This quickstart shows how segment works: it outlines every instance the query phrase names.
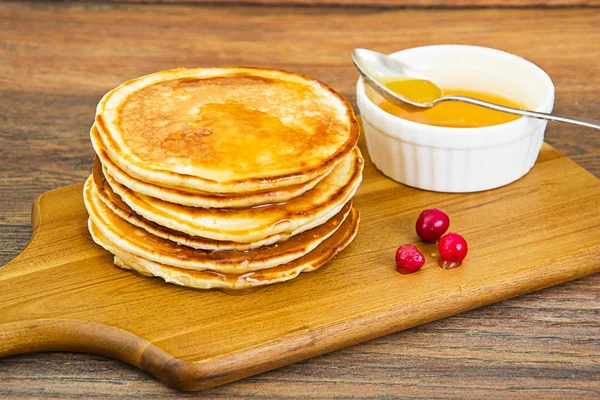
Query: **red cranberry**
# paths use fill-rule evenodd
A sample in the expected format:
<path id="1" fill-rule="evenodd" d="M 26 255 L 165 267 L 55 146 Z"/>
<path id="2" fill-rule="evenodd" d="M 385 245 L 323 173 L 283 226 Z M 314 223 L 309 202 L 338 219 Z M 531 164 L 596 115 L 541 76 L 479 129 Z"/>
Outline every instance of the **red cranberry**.
<path id="1" fill-rule="evenodd" d="M 422 212 L 419 216 L 416 223 L 416 231 L 421 240 L 428 242 L 433 242 L 440 238 L 448 229 L 450 222 L 448 215 L 441 210 L 436 208 L 428 209 Z"/>
<path id="2" fill-rule="evenodd" d="M 438 244 L 438 249 L 440 257 L 439 263 L 442 268 L 451 268 L 458 267 L 465 258 L 468 252 L 468 248 L 466 240 L 459 234 L 455 233 L 449 233 L 443 236 L 442 236 Z"/>
<path id="3" fill-rule="evenodd" d="M 423 266 L 425 262 L 425 258 L 422 253 L 420 253 L 416 246 L 411 244 L 406 244 L 399 247 L 396 252 L 396 268 L 398 272 L 403 273 L 412 273 L 417 271 Z"/>

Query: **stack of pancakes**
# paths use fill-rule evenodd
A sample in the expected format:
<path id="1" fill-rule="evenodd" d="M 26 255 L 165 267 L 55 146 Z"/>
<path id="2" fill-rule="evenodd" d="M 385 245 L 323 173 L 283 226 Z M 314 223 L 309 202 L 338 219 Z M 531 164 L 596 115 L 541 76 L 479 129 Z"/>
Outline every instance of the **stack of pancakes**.
<path id="1" fill-rule="evenodd" d="M 346 100 L 327 86 L 304 76 L 282 71 L 246 68 L 207 68 L 164 71 L 129 81 L 106 94 L 98 105 L 91 140 L 97 156 L 92 174 L 84 186 L 84 199 L 89 215 L 89 229 L 94 241 L 113 254 L 117 266 L 181 285 L 198 288 L 243 289 L 292 279 L 302 272 L 315 270 L 330 260 L 351 242 L 357 231 L 359 214 L 352 206 L 352 199 L 362 178 L 363 160 L 357 146 L 358 130 L 352 109 Z"/>

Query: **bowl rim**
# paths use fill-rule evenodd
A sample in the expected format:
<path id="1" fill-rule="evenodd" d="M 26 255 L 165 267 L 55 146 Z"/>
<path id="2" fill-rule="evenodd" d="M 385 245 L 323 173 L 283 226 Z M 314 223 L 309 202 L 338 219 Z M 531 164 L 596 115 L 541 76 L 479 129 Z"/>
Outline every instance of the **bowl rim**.
<path id="1" fill-rule="evenodd" d="M 408 120 L 389 113 L 378 106 L 366 95 L 362 75 L 357 80 L 357 101 L 360 112 L 363 116 L 374 113 L 375 118 L 382 121 L 386 126 L 393 124 L 404 124 L 408 128 L 419 129 L 419 135 L 427 135 L 435 136 L 452 134 L 456 140 L 458 136 L 466 139 L 483 134 L 489 135 L 494 132 L 499 134 L 507 131 L 520 132 L 530 118 L 523 117 L 515 120 L 495 125 L 480 127 L 447 127 L 425 124 Z M 409 48 L 390 53 L 392 57 L 408 52 L 448 50 L 467 51 L 471 52 L 478 51 L 488 55 L 504 57 L 513 61 L 527 65 L 532 71 L 540 76 L 547 91 L 542 94 L 542 99 L 535 108 L 536 111 L 550 112 L 553 107 L 555 92 L 555 88 L 551 78 L 544 70 L 534 63 L 519 56 L 497 49 L 471 45 L 442 44 L 440 45 L 432 45 Z M 399 135 L 389 132 L 385 129 L 379 129 L 389 136 L 399 139 Z M 524 135 L 510 135 L 514 141 Z M 361 103 L 367 106 L 366 110 L 362 110 Z M 502 140 L 504 144 L 513 140 Z M 367 118 L 372 125 L 371 118 Z"/>

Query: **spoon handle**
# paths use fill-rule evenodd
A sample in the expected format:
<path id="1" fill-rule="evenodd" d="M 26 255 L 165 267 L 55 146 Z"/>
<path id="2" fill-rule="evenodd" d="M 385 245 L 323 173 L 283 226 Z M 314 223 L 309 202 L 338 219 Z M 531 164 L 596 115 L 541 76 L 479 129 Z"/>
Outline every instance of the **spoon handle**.
<path id="1" fill-rule="evenodd" d="M 503 112 L 519 115 L 542 119 L 551 120 L 568 123 L 599 129 L 600 129 L 600 121 L 598 121 L 587 119 L 579 119 L 552 114 L 519 109 L 503 106 L 469 97 L 456 95 L 449 95 L 440 98 L 433 103 L 437 104 L 444 101 L 460 101 L 469 103 L 484 107 Z"/>

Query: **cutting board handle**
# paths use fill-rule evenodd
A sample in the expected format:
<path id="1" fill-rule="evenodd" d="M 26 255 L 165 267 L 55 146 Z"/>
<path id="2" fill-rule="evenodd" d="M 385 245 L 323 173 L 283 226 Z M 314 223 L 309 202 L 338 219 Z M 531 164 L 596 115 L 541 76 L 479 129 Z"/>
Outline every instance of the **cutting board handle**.
<path id="1" fill-rule="evenodd" d="M 33 321 L 19 321 L 0 325 L 0 357 L 27 353 L 53 351 L 68 351 L 98 354 L 123 361 L 151 374 L 170 386 L 182 389 L 181 370 L 185 367 L 184 363 L 174 358 L 150 343 L 126 331 L 98 323 L 76 320 L 50 319 L 41 319 Z"/>
<path id="2" fill-rule="evenodd" d="M 67 351 L 93 353 L 121 360 L 153 375 L 170 386 L 182 389 L 182 368 L 185 364 L 147 341 L 133 334 L 118 328 L 84 320 L 52 318 L 36 318 L 37 312 L 27 318 L 24 310 L 15 309 L 19 304 L 12 304 L 10 315 L 25 317 L 15 322 L 9 317 L 8 322 L 0 323 L 0 357 L 27 353 L 51 351 Z M 60 200 L 68 197 L 81 199 L 82 185 L 72 185 L 42 194 L 33 202 L 31 215 L 32 233 L 29 243 L 20 254 L 0 269 L 0 281 L 10 282 L 12 277 L 25 276 L 47 269 L 51 269 L 64 263 L 65 252 L 58 252 L 49 257 L 40 257 L 35 254 L 53 242 L 65 238 L 52 233 L 57 224 L 65 224 L 64 229 L 74 229 L 68 225 L 72 219 L 72 204 Z M 20 290 L 9 283 L 0 293 L 0 305 L 3 295 L 15 295 L 14 290 Z M 98 257 L 106 257 L 105 252 L 98 248 Z M 77 206 L 81 213 L 86 214 L 85 209 L 81 206 Z M 82 226 L 82 232 L 86 232 L 87 226 Z M 83 214 L 79 219 L 87 217 Z M 27 307 L 26 301 L 22 306 Z"/>
<path id="3" fill-rule="evenodd" d="M 42 319 L 38 320 L 13 322 L 0 325 L 0 357 L 32 352 L 61 351 L 89 352 L 119 359 L 140 368 L 141 357 L 146 347 L 150 344 L 131 334 L 119 329 L 91 322 L 73 320 L 51 319 Z"/>

